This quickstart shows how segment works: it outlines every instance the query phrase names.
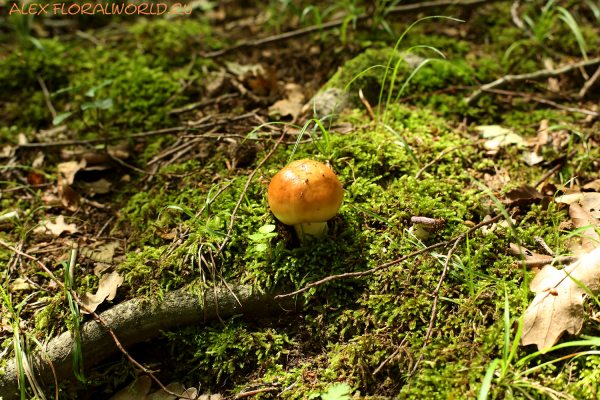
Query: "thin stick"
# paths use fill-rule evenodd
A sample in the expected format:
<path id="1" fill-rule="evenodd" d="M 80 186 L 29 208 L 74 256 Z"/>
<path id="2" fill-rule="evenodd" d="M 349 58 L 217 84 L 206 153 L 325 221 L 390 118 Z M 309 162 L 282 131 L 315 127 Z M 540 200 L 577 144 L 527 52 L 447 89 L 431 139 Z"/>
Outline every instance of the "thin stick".
<path id="1" fill-rule="evenodd" d="M 51 112 L 54 120 L 57 116 L 57 115 L 56 111 L 51 102 L 49 92 L 43 80 L 39 74 L 36 74 L 36 77 L 41 87 L 44 94 L 46 103 Z"/>
<path id="2" fill-rule="evenodd" d="M 368 101 L 364 96 L 362 89 L 361 87 L 359 90 L 359 95 L 361 100 L 367 109 L 373 121 L 377 119 L 376 118 L 371 106 Z"/>
<path id="3" fill-rule="evenodd" d="M 215 58 L 239 49 L 243 48 L 261 46 L 265 44 L 286 40 L 295 37 L 335 28 L 344 24 L 345 19 L 339 19 L 330 22 L 312 26 L 297 30 L 256 40 L 243 42 L 225 49 L 204 54 L 203 57 L 208 58 Z M 463 1 L 451 0 L 443 0 L 439 1 L 434 1 L 403 5 L 394 7 L 389 10 L 388 14 L 425 11 L 430 9 L 454 6 L 461 7 L 473 7 L 488 4 L 494 1 L 503 1 L 501 0 L 467 0 Z M 366 20 L 372 16 L 368 13 L 362 13 L 355 17 L 356 21 L 361 21 Z"/>
<path id="4" fill-rule="evenodd" d="M 600 77 L 600 67 L 598 67 L 594 74 L 592 76 L 584 85 L 580 91 L 577 97 L 582 98 L 585 96 L 588 91 Z"/>
<path id="5" fill-rule="evenodd" d="M 35 148 L 58 147 L 77 145 L 84 145 L 89 144 L 111 142 L 123 140 L 131 138 L 136 138 L 147 137 L 183 131 L 189 128 L 187 127 L 172 127 L 174 128 L 169 128 L 152 131 L 138 133 L 122 136 L 113 137 L 97 139 L 81 140 L 75 140 L 59 142 L 29 143 L 19 145 L 20 148 Z"/>
<path id="6" fill-rule="evenodd" d="M 544 259 L 539 259 L 523 261 L 515 261 L 514 264 L 520 266 L 524 265 L 528 268 L 543 266 L 551 264 L 570 264 L 576 262 L 581 258 L 578 256 L 562 256 L 560 257 Z"/>
<path id="7" fill-rule="evenodd" d="M 481 141 L 481 140 L 474 143 L 463 145 L 456 146 L 452 148 L 443 151 L 433 160 L 422 168 L 418 172 L 415 176 L 415 180 L 417 180 L 425 170 L 436 162 L 440 160 L 441 158 L 447 154 L 452 152 L 460 148 L 471 146 L 476 146 L 483 141 Z"/>
<path id="8" fill-rule="evenodd" d="M 563 166 L 563 163 L 560 163 L 558 164 L 550 170 L 545 173 L 533 186 L 535 188 L 536 188 L 552 175 L 557 171 Z"/>
<path id="9" fill-rule="evenodd" d="M 193 110 L 197 108 L 202 108 L 209 105 L 213 104 L 222 100 L 238 97 L 240 95 L 237 93 L 229 93 L 215 98 L 209 99 L 194 103 L 188 105 L 180 108 L 172 109 L 166 113 L 170 115 L 174 114 L 178 114 Z"/>
<path id="10" fill-rule="evenodd" d="M 96 236 L 96 239 L 98 239 L 109 224 L 114 220 L 115 216 L 113 215 L 104 225 Z"/>
<path id="11" fill-rule="evenodd" d="M 453 91 L 462 90 L 470 90 L 476 88 L 473 86 L 453 86 L 451 87 L 450 87 L 425 93 L 417 94 L 406 97 L 399 100 L 398 101 L 399 103 L 403 103 L 414 99 L 431 95 L 444 93 Z"/>
<path id="12" fill-rule="evenodd" d="M 600 58 L 596 58 L 590 60 L 577 63 L 554 70 L 550 70 L 546 69 L 537 71 L 533 73 L 522 74 L 518 75 L 507 75 L 483 86 L 478 90 L 464 100 L 469 105 L 470 105 L 481 97 L 486 90 L 498 88 L 509 83 L 525 81 L 526 80 L 539 80 L 551 77 L 555 77 L 579 69 L 579 67 L 585 67 L 600 64 Z"/>
<path id="13" fill-rule="evenodd" d="M 148 370 L 134 359 L 130 355 L 121 344 L 107 322 L 94 311 L 93 311 L 84 304 L 74 291 L 70 291 L 73 297 L 79 305 L 91 315 L 99 322 L 104 325 L 111 335 L 117 347 L 128 359 L 132 363 L 139 369 L 149 376 L 168 394 L 177 398 L 181 398 L 189 400 L 196 400 L 194 398 L 176 394 L 167 389 L 154 375 L 152 371 Z M 0 240 L 0 245 L 5 247 L 21 256 L 25 257 L 34 261 L 64 290 L 65 288 L 64 284 L 56 278 L 50 270 L 38 259 L 20 251 Z"/>
<path id="14" fill-rule="evenodd" d="M 571 112 L 579 113 L 596 117 L 600 116 L 600 113 L 594 111 L 578 108 L 568 107 L 550 100 L 549 100 L 532 95 L 528 93 L 522 92 L 509 91 L 497 89 L 481 89 L 486 92 L 494 93 L 511 96 L 518 96 L 528 98 L 535 101 L 553 106 L 557 108 Z"/>
<path id="15" fill-rule="evenodd" d="M 230 223 L 227 234 L 228 235 L 222 243 L 216 254 L 217 257 L 219 255 L 227 243 L 230 235 L 232 231 L 236 214 L 244 198 L 250 184 L 255 174 L 272 155 L 282 141 L 286 134 L 287 130 L 284 131 L 272 149 L 252 172 L 249 176 L 243 191 L 233 211 L 231 216 Z"/>
<path id="16" fill-rule="evenodd" d="M 534 241 L 544 248 L 544 249 L 550 256 L 555 257 L 556 257 L 556 254 L 549 247 L 541 236 L 534 236 Z"/>
<path id="17" fill-rule="evenodd" d="M 461 240 L 465 236 L 459 236 L 450 250 L 447 255 L 447 257 L 442 274 L 440 278 L 437 286 L 433 293 L 434 299 L 431 318 L 427 333 L 424 338 L 421 355 L 415 364 L 410 374 L 410 378 L 414 374 L 418 366 L 424 355 L 423 351 L 427 345 L 437 318 L 437 309 L 439 297 L 439 292 L 448 270 L 449 263 L 453 253 L 455 252 Z M 501 218 L 502 214 L 499 215 Z"/>
<path id="18" fill-rule="evenodd" d="M 384 366 L 393 358 L 396 356 L 403 346 L 407 340 L 410 334 L 410 332 L 408 332 L 394 353 L 385 359 L 373 373 L 373 376 L 379 373 Z"/>
<path id="19" fill-rule="evenodd" d="M 435 248 L 445 246 L 455 241 L 462 239 L 468 234 L 482 227 L 493 223 L 502 218 L 502 214 L 500 214 L 495 217 L 487 221 L 481 223 L 454 238 L 444 242 L 441 242 L 399 258 L 399 259 L 386 263 L 366 271 L 360 272 L 347 273 L 343 274 L 330 276 L 319 281 L 310 284 L 301 289 L 291 293 L 275 296 L 275 300 L 299 294 L 312 288 L 334 280 L 354 277 L 359 278 L 373 273 L 399 263 L 417 255 L 424 253 Z"/>
<path id="20" fill-rule="evenodd" d="M 280 390 L 278 388 L 274 387 L 268 387 L 270 388 L 265 388 L 252 391 L 238 394 L 235 398 L 238 399 L 246 397 L 265 392 L 274 391 Z"/>

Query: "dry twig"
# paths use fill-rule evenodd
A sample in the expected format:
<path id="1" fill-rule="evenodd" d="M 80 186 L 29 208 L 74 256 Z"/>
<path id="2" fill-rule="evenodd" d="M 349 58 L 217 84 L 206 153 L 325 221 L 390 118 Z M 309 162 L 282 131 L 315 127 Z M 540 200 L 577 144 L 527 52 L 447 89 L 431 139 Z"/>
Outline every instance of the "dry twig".
<path id="1" fill-rule="evenodd" d="M 47 105 L 50 110 L 54 120 L 57 116 L 57 115 L 56 111 L 51 102 L 49 92 L 43 80 L 40 75 L 36 75 L 36 77 L 42 89 L 45 99 Z"/>
<path id="2" fill-rule="evenodd" d="M 385 359 L 373 373 L 373 376 L 379 373 L 384 366 L 392 359 L 396 356 L 403 346 L 407 340 L 410 334 L 410 332 L 408 332 L 400 344 L 394 352 L 394 353 Z"/>
<path id="3" fill-rule="evenodd" d="M 541 267 L 546 265 L 555 264 L 562 264 L 564 265 L 573 263 L 579 260 L 581 258 L 578 256 L 562 256 L 560 257 L 544 259 L 539 259 L 523 261 L 514 261 L 515 266 L 521 266 L 523 265 L 528 268 L 537 267 Z"/>
<path id="4" fill-rule="evenodd" d="M 518 96 L 530 99 L 534 101 L 549 105 L 566 111 L 584 114 L 593 116 L 597 117 L 600 116 L 600 113 L 594 111 L 578 108 L 568 107 L 550 100 L 542 98 L 523 92 L 519 92 L 511 91 L 496 89 L 481 89 L 486 92 L 494 93 L 511 96 Z"/>
<path id="5" fill-rule="evenodd" d="M 586 61 L 584 61 L 570 65 L 554 70 L 550 70 L 546 69 L 530 73 L 518 75 L 507 75 L 483 86 L 465 99 L 466 105 L 470 105 L 480 98 L 484 93 L 486 91 L 490 89 L 496 89 L 509 83 L 526 81 L 527 80 L 539 80 L 551 77 L 555 77 L 572 71 L 577 70 L 581 67 L 585 67 L 600 64 L 600 57 Z"/>

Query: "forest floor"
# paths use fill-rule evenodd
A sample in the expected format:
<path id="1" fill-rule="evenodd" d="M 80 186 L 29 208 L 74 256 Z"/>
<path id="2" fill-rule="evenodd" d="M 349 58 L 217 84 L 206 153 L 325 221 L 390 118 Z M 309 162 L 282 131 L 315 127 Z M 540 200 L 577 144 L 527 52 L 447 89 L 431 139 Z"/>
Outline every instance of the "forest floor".
<path id="1" fill-rule="evenodd" d="M 531 398 L 597 399 L 600 386 L 599 254 L 600 180 L 599 172 L 600 5 L 597 1 L 515 2 L 499 1 L 415 2 L 211 2 L 199 0 L 189 14 L 137 15 L 21 15 L 11 2 L 0 2 L 0 203 L 0 309 L 0 398 L 99 399 L 162 398 L 158 381 L 179 393 L 215 394 L 212 398 L 367 399 Z M 282 307 L 258 306 L 251 310 L 215 304 L 227 317 L 176 327 L 175 316 L 156 322 L 156 337 L 86 360 L 86 354 L 102 353 L 78 334 L 117 307 L 137 301 L 155 311 L 176 290 L 197 297 L 198 316 L 207 310 L 217 291 L 250 287 L 254 296 L 296 293 Z M 271 178 L 291 160 L 312 159 L 329 165 L 343 185 L 344 202 L 321 239 L 300 241 L 292 227 L 281 224 L 270 211 L 266 195 Z M 18 392 L 7 387 L 14 360 L 44 359 L 38 350 L 65 333 L 76 342 L 68 358 L 68 373 L 56 382 L 22 370 Z"/>

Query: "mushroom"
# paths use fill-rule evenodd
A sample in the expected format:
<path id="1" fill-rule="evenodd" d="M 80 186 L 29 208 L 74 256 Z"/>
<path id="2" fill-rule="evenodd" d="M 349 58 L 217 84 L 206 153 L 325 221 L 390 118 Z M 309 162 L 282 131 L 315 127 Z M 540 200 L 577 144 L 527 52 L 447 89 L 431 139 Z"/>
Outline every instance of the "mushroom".
<path id="1" fill-rule="evenodd" d="M 320 162 L 305 159 L 294 161 L 277 173 L 271 180 L 268 190 L 268 200 L 271 210 L 277 219 L 287 225 L 293 225 L 300 239 L 303 234 L 309 234 L 319 238 L 326 229 L 328 220 L 334 217 L 341 205 L 343 198 L 343 190 L 339 180 L 332 170 Z"/>

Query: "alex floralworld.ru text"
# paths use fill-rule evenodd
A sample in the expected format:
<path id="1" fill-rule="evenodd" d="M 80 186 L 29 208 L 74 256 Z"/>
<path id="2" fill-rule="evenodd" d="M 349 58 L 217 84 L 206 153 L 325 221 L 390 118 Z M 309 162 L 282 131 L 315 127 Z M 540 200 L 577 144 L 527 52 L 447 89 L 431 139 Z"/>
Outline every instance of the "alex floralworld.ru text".
<path id="1" fill-rule="evenodd" d="M 127 4 L 99 4 L 85 3 L 81 5 L 60 3 L 50 4 L 39 4 L 33 3 L 27 4 L 23 4 L 21 9 L 15 2 L 8 14 L 17 13 L 27 15 L 29 14 L 36 15 L 52 13 L 55 14 L 88 14 L 93 15 L 98 13 L 107 15 L 114 14 L 124 14 L 160 15 L 165 13 L 183 15 L 192 13 L 192 4 L 188 12 L 187 6 L 179 3 L 173 4 L 168 12 L 169 7 L 163 3 L 153 4 L 155 3 Z M 49 9 L 50 5 L 53 8 Z"/>

